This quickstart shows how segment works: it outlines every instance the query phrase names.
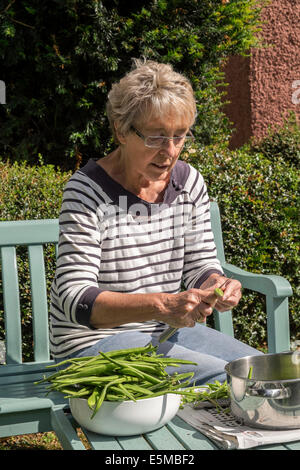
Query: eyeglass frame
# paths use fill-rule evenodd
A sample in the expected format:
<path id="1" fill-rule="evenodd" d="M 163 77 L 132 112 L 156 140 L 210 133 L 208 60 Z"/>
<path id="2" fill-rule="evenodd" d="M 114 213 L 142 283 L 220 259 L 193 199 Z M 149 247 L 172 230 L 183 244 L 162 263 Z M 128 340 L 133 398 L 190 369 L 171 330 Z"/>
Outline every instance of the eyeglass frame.
<path id="1" fill-rule="evenodd" d="M 172 140 L 174 144 L 174 137 L 175 138 L 185 139 L 183 140 L 182 147 L 185 143 L 187 138 L 193 140 L 195 139 L 191 131 L 189 129 L 189 135 L 181 136 L 170 137 L 164 136 L 155 136 L 153 135 L 145 136 L 133 126 L 131 126 L 131 128 L 136 134 L 139 137 L 144 141 L 144 145 L 148 148 L 159 148 L 164 146 L 166 142 L 167 141 Z M 149 138 L 153 138 L 153 137 L 157 138 L 161 138 L 165 141 L 162 144 L 156 147 L 154 146 L 150 146 L 146 144 L 146 140 Z M 175 144 L 175 147 L 177 147 Z M 180 145 L 177 146 L 180 147 Z"/>

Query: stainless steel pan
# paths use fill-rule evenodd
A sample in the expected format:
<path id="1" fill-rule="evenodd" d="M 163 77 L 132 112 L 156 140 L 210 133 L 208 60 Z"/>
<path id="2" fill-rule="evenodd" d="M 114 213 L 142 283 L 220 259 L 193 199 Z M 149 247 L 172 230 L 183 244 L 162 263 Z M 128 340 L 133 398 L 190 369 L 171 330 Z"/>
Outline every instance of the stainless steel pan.
<path id="1" fill-rule="evenodd" d="M 228 363 L 225 367 L 230 393 L 232 414 L 239 418 L 246 424 L 255 427 L 271 429 L 287 429 L 300 428 L 300 352 L 288 352 L 283 353 L 249 356 Z M 253 371 L 250 379 L 248 377 L 250 368 Z"/>

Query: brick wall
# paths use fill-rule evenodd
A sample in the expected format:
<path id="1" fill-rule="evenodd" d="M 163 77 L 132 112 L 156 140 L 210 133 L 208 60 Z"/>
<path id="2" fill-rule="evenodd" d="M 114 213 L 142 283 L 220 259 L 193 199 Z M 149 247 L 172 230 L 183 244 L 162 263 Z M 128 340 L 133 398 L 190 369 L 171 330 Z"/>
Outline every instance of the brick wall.
<path id="1" fill-rule="evenodd" d="M 248 141 L 250 137 L 261 138 L 266 134 L 269 126 L 281 124 L 284 118 L 292 109 L 300 119 L 300 0 L 271 0 L 270 4 L 263 9 L 262 16 L 263 21 L 262 34 L 266 48 L 251 50 L 251 54 L 248 58 L 236 56 L 230 58 L 225 67 L 226 82 L 230 83 L 227 88 L 228 98 L 232 103 L 225 106 L 225 112 L 234 124 L 235 131 L 231 140 L 231 148 L 236 148 Z"/>

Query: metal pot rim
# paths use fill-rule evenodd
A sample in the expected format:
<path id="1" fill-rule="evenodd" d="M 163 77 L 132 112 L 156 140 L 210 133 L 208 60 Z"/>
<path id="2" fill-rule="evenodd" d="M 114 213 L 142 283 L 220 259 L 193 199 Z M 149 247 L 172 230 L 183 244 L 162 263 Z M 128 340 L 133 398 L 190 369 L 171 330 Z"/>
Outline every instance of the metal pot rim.
<path id="1" fill-rule="evenodd" d="M 296 378 L 290 379 L 279 378 L 274 380 L 267 379 L 263 380 L 244 377 L 240 375 L 234 374 L 230 371 L 231 366 L 239 361 L 240 361 L 244 360 L 245 362 L 250 359 L 254 358 L 265 357 L 272 357 L 282 355 L 291 355 L 294 353 L 291 351 L 284 351 L 286 352 L 276 353 L 268 353 L 261 356 L 255 355 L 251 355 L 242 357 L 229 362 L 229 363 L 225 365 L 225 369 L 226 373 L 232 377 L 240 379 L 245 381 L 246 380 L 249 382 L 272 383 L 284 382 L 285 383 L 295 383 L 299 381 L 300 381 L 300 377 Z"/>

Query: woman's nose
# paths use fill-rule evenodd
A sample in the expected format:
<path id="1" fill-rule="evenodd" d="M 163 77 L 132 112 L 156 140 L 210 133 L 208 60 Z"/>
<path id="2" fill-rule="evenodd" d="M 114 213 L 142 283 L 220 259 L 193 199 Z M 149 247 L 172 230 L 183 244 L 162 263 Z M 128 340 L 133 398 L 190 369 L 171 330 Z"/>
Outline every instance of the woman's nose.
<path id="1" fill-rule="evenodd" d="M 175 145 L 173 139 L 169 139 L 165 141 L 162 148 L 171 156 L 175 156 L 177 153 L 179 149 Z"/>

